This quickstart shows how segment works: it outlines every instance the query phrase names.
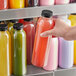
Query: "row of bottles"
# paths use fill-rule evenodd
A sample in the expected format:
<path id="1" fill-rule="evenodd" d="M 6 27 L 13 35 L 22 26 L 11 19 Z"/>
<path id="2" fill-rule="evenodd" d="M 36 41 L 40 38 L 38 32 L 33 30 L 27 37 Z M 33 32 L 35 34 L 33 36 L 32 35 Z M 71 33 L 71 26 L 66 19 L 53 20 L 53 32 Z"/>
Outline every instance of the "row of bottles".
<path id="1" fill-rule="evenodd" d="M 11 20 L 8 22 L 9 21 L 5 22 L 5 21 L 0 22 L 0 46 L 1 44 L 0 48 L 1 52 L 0 53 L 0 57 L 2 60 L 0 63 L 0 69 L 1 67 L 0 74 L 2 76 L 8 76 L 12 74 L 13 74 L 17 76 L 23 75 L 26 74 L 26 62 L 27 60 L 27 64 L 31 64 L 31 56 L 32 58 L 31 54 L 32 55 L 33 46 L 32 46 L 34 43 L 35 30 L 35 26 L 32 18 L 30 19 L 24 19 L 23 22 L 24 20 L 23 24 L 18 22 L 21 22 L 17 20 Z M 8 24 L 5 24 L 6 23 Z"/>
<path id="2" fill-rule="evenodd" d="M 42 13 L 42 16 L 44 17 L 39 18 L 37 26 L 37 28 L 35 37 L 34 46 L 32 60 L 32 64 L 35 66 L 44 68 L 46 70 L 53 70 L 57 69 L 59 63 L 59 67 L 64 68 L 69 68 L 73 66 L 73 57 L 74 53 L 73 52 L 73 47 L 74 49 L 73 44 L 74 44 L 73 41 L 67 41 L 62 38 L 59 38 L 59 41 L 58 38 L 52 37 L 48 36 L 50 37 L 46 37 L 44 38 L 40 37 L 40 34 L 45 31 L 53 29 L 54 25 L 55 25 L 55 21 L 53 20 L 52 15 L 53 13 L 50 11 L 45 11 L 45 9 Z M 63 23 L 66 23 L 71 26 L 71 22 L 72 21 L 68 20 L 68 16 L 59 16 L 57 17 L 61 19 L 65 22 Z M 59 54 L 58 52 L 59 50 Z"/>
<path id="3" fill-rule="evenodd" d="M 73 57 L 74 59 L 74 63 L 76 66 L 76 51 L 73 51 L 73 49 L 75 50 L 76 48 L 72 45 L 76 45 L 76 41 L 74 44 L 73 41 L 67 41 L 62 38 L 58 38 L 53 36 L 49 36 L 44 38 L 40 36 L 41 33 L 45 31 L 53 29 L 55 25 L 55 20 L 53 19 L 53 15 L 52 11 L 47 10 L 43 10 L 41 15 L 43 15 L 38 19 L 37 24 L 37 26 L 35 26 L 35 24 L 33 20 L 33 18 L 24 19 L 16 20 L 5 21 L 0 22 L 0 53 L 0 61 L 1 59 L 0 66 L 1 70 L 0 71 L 0 75 L 3 76 L 7 76 L 13 74 L 17 76 L 26 74 L 27 71 L 26 66 L 32 64 L 35 66 L 40 67 L 46 70 L 53 70 L 57 69 L 58 65 L 62 68 L 71 68 L 73 65 Z M 76 24 L 75 19 L 76 21 L 76 16 L 72 15 L 69 16 L 69 20 L 67 15 L 62 15 L 64 16 L 58 16 L 56 17 L 62 19 L 64 23 L 67 23 L 70 27 L 72 21 L 72 26 L 75 26 Z M 35 31 L 36 29 L 36 33 L 35 35 Z M 35 41 L 34 39 L 35 36 Z M 71 23 L 70 21 L 71 19 Z"/>
<path id="4" fill-rule="evenodd" d="M 14 9 L 27 7 L 40 6 L 38 5 L 43 6 L 45 6 L 57 4 L 67 4 L 71 2 L 72 4 L 72 2 L 76 2 L 75 0 L 47 0 L 49 1 L 45 0 L 0 0 L 0 9 L 9 9 L 7 8 Z"/>

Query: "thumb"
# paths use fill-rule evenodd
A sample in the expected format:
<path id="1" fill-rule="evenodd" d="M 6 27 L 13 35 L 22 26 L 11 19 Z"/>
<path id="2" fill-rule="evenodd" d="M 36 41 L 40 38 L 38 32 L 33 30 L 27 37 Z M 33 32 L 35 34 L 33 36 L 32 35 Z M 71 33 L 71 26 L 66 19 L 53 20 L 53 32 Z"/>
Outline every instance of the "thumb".
<path id="1" fill-rule="evenodd" d="M 40 34 L 41 37 L 48 37 L 49 35 L 53 35 L 54 34 L 54 30 L 48 30 L 50 31 L 46 31 Z"/>

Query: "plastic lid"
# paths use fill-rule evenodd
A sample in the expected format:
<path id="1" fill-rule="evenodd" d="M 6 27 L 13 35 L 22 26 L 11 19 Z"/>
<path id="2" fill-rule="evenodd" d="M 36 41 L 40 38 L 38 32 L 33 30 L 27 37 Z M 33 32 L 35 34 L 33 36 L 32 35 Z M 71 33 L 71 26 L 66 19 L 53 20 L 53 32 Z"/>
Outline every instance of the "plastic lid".
<path id="1" fill-rule="evenodd" d="M 17 30 L 21 30 L 23 28 L 23 24 L 21 23 L 15 23 L 13 27 L 13 28 Z"/>
<path id="2" fill-rule="evenodd" d="M 6 31 L 8 28 L 9 27 L 5 24 L 0 24 L 0 31 Z"/>
<path id="3" fill-rule="evenodd" d="M 43 10 L 41 14 L 43 17 L 49 18 L 53 16 L 53 12 L 49 10 Z"/>
<path id="4" fill-rule="evenodd" d="M 72 13 L 71 15 L 76 15 L 76 13 Z"/>
<path id="5" fill-rule="evenodd" d="M 34 19 L 32 18 L 28 18 L 24 19 L 24 21 L 30 21 Z"/>

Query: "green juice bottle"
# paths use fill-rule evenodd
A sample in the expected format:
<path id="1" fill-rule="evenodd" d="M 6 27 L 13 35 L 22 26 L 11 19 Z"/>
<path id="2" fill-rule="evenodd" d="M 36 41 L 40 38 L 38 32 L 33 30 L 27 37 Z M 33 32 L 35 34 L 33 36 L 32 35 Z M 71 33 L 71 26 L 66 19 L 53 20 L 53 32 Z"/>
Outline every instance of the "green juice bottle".
<path id="1" fill-rule="evenodd" d="M 26 35 L 23 29 L 23 25 L 20 23 L 16 23 L 15 25 L 14 23 L 13 29 L 14 27 L 13 41 L 14 46 L 13 44 L 14 49 L 13 54 L 13 74 L 17 76 L 21 76 L 25 74 L 26 74 Z"/>

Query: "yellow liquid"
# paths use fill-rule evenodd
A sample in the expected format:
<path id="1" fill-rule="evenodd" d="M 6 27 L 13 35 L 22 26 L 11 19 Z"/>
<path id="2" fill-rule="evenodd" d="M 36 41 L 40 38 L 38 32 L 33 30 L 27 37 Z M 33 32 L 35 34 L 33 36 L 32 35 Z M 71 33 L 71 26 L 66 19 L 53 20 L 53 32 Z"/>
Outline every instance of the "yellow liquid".
<path id="1" fill-rule="evenodd" d="M 9 32 L 7 31 L 0 31 L 0 76 L 7 76 L 11 75 L 11 37 Z"/>
<path id="2" fill-rule="evenodd" d="M 9 0 L 10 8 L 15 8 L 13 9 L 20 8 L 24 8 L 25 6 L 25 0 Z"/>
<path id="3" fill-rule="evenodd" d="M 11 73 L 13 73 L 13 34 L 14 30 L 13 27 L 14 23 L 10 22 L 8 24 L 8 31 L 10 32 L 11 38 L 11 49 L 12 47 L 11 52 L 11 69 L 12 67 Z"/>
<path id="4" fill-rule="evenodd" d="M 72 26 L 76 26 L 76 15 L 70 15 L 69 18 L 71 21 Z M 74 63 L 76 66 L 76 39 L 74 42 Z"/>

